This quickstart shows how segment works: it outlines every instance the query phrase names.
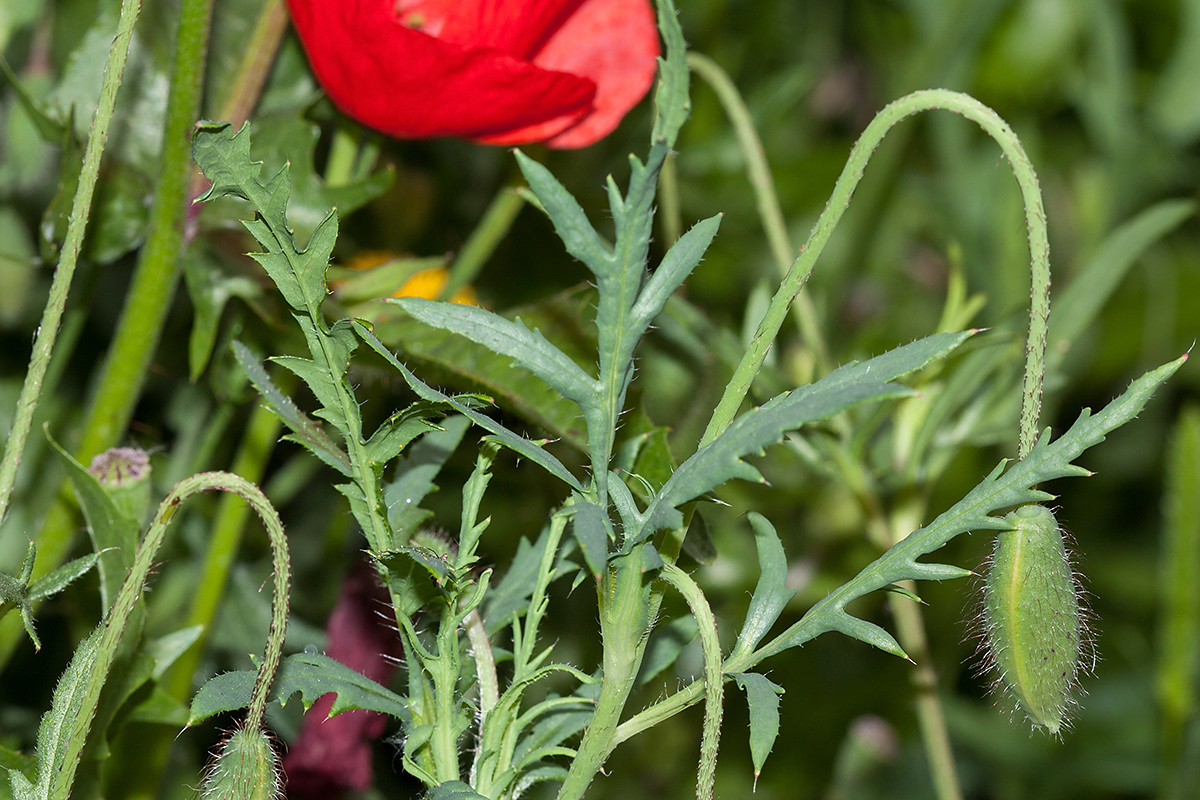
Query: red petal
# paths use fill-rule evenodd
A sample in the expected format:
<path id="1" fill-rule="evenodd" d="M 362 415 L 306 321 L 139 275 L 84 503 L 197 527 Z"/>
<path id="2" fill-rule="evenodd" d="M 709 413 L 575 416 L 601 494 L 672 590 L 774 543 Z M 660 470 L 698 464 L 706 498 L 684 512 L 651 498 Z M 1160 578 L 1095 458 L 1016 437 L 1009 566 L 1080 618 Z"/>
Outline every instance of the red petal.
<path id="1" fill-rule="evenodd" d="M 388 0 L 289 0 L 293 22 L 308 54 L 313 70 L 335 104 L 358 121 L 396 137 L 419 138 L 442 136 L 484 137 L 555 120 L 559 131 L 587 113 L 596 88 L 588 78 L 552 71 L 490 49 L 475 49 L 440 40 L 401 24 Z"/>
<path id="2" fill-rule="evenodd" d="M 400 0 L 398 11 L 401 20 L 423 18 L 422 30 L 444 41 L 471 47 L 490 47 L 518 59 L 529 61 L 578 8 L 584 0 Z"/>
<path id="3" fill-rule="evenodd" d="M 592 144 L 612 131 L 626 114 L 649 91 L 656 69 L 656 59 L 660 51 L 655 16 L 647 0 L 586 0 L 573 15 L 563 24 L 534 58 L 533 63 L 548 70 L 570 73 L 591 79 L 597 86 L 592 112 L 562 133 L 554 132 L 546 122 L 478 139 L 489 144 L 505 145 L 544 140 L 550 147 L 567 149 L 583 147 Z"/>

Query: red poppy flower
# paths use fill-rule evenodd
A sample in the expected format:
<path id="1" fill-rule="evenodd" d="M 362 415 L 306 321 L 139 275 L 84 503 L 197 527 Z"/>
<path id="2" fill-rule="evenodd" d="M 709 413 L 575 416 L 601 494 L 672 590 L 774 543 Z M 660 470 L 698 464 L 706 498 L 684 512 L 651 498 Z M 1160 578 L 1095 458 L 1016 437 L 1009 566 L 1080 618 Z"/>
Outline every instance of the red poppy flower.
<path id="1" fill-rule="evenodd" d="M 659 46 L 654 14 L 647 0 L 288 0 L 293 22 L 318 79 L 336 106 L 362 123 L 399 138 L 463 137 L 503 146 L 540 140 L 560 149 L 588 146 L 609 133 L 651 87 Z"/>

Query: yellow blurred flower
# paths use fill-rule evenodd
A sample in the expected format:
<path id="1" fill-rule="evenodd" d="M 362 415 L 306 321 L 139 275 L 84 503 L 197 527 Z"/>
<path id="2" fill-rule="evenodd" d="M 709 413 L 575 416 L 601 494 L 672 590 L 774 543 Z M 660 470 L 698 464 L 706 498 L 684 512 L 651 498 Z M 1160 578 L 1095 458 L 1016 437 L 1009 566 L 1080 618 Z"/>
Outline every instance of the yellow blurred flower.
<path id="1" fill-rule="evenodd" d="M 375 297 L 417 297 L 437 300 L 449 280 L 449 272 L 441 259 L 416 259 L 403 257 L 387 251 L 363 251 L 347 261 L 340 280 L 331 280 L 336 289 L 359 300 Z M 479 305 L 476 294 L 469 285 L 455 291 L 450 299 L 452 303 Z M 376 271 L 371 278 L 346 277 L 346 272 L 366 273 Z M 427 266 L 413 270 L 415 266 L 432 263 L 437 266 Z"/>

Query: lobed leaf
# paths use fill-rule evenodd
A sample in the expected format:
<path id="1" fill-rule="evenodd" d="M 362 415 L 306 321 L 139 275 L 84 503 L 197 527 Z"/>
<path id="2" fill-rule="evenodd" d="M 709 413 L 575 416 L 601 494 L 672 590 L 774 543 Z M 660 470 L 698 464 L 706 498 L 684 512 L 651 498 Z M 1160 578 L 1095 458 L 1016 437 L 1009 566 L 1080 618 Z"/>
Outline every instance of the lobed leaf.
<path id="1" fill-rule="evenodd" d="M 1051 441 L 1047 430 L 1026 458 L 1006 469 L 1004 460 L 965 497 L 926 526 L 910 534 L 853 578 L 818 603 L 798 622 L 754 653 L 754 662 L 786 649 L 800 646 L 824 632 L 838 630 L 900 655 L 893 639 L 880 629 L 850 616 L 844 609 L 849 602 L 867 593 L 906 579 L 943 579 L 968 575 L 969 571 L 952 566 L 917 562 L 917 558 L 940 548 L 957 535 L 971 530 L 1004 530 L 1010 525 L 993 513 L 1026 503 L 1052 500 L 1054 496 L 1034 487 L 1058 477 L 1091 475 L 1087 470 L 1071 463 L 1087 449 L 1104 440 L 1108 433 L 1133 418 L 1151 397 L 1155 389 L 1187 361 L 1186 355 L 1142 376 L 1095 416 L 1086 408 L 1073 426 L 1057 440 Z"/>
<path id="2" fill-rule="evenodd" d="M 577 490 L 582 490 L 581 484 L 557 459 L 537 444 L 514 433 L 493 420 L 469 407 L 459 400 L 441 393 L 424 383 L 396 359 L 395 355 L 377 339 L 367 326 L 356 320 L 353 324 L 359 336 L 394 368 L 399 371 L 410 388 L 419 396 L 426 400 L 448 404 L 476 424 L 493 434 L 497 441 L 517 453 L 529 459 Z"/>
<path id="3" fill-rule="evenodd" d="M 329 716 L 335 716 L 345 711 L 363 709 L 376 711 L 402 719 L 409 719 L 408 701 L 374 681 L 333 659 L 316 653 L 300 653 L 284 658 L 272 688 L 272 698 L 283 704 L 298 692 L 305 709 L 309 709 L 318 698 L 331 692 L 336 694 Z M 204 684 L 193 699 L 187 724 L 191 726 L 219 713 L 236 711 L 249 705 L 257 670 L 244 670 L 221 674 L 212 678 Z"/>

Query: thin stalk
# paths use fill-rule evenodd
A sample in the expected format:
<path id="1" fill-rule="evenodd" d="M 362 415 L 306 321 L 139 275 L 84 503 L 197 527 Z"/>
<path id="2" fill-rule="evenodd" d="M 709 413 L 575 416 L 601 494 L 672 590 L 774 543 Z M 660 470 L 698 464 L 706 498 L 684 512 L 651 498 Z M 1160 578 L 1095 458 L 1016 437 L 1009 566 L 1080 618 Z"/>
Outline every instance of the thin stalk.
<path id="1" fill-rule="evenodd" d="M 688 64 L 693 74 L 700 76 L 716 94 L 733 128 L 746 162 L 747 177 L 755 195 L 758 212 L 768 239 L 773 258 L 782 279 L 786 277 L 797 253 L 790 238 L 762 143 L 747 107 L 736 86 L 725 71 L 713 60 L 694 51 L 688 51 Z M 828 349 L 817 321 L 814 307 L 808 293 L 801 288 L 792 307 L 803 342 L 812 350 L 819 367 L 823 370 L 829 362 Z"/>
<path id="2" fill-rule="evenodd" d="M 174 70 L 168 101 L 160 175 L 147 235 L 113 342 L 100 371 L 97 392 L 90 404 L 76 456 L 83 463 L 118 442 L 123 435 L 141 390 L 177 284 L 190 170 L 190 135 L 199 107 L 213 0 L 183 0 L 175 51 Z M 73 544 L 77 527 L 67 504 L 60 497 L 51 507 L 36 544 L 41 555 L 38 571 L 43 575 L 63 563 Z M 7 629 L 0 634 L 0 663 L 6 660 L 13 647 Z"/>
<path id="3" fill-rule="evenodd" d="M 831 196 L 803 248 L 782 283 L 712 417 L 700 445 L 709 443 L 730 426 L 780 329 L 791 304 L 804 285 L 850 201 L 873 151 L 895 124 L 919 112 L 935 109 L 950 110 L 974 121 L 999 144 L 1014 173 L 1023 195 L 1031 258 L 1031 303 L 1018 452 L 1024 458 L 1036 440 L 1044 370 L 1050 283 L 1049 249 L 1044 208 L 1036 174 L 1016 135 L 994 111 L 965 94 L 943 90 L 917 91 L 891 103 L 874 118 L 853 148 Z"/>
<path id="4" fill-rule="evenodd" d="M 704 667 L 705 715 L 696 792 L 697 800 L 712 800 L 723 710 L 723 691 L 722 658 L 715 617 L 702 591 L 692 578 L 673 564 L 665 564 L 660 572 L 662 578 L 680 592 L 697 622 L 703 654 Z"/>
<path id="5" fill-rule="evenodd" d="M 60 259 L 36 336 L 28 370 L 19 397 L 11 430 L 7 439 L 0 471 L 0 521 L 5 516 L 54 347 L 82 244 L 117 95 L 122 79 L 134 26 L 141 9 L 141 0 L 123 0 L 116 35 L 107 60 L 98 103 L 85 150 L 79 182 L 73 200 Z M 64 553 L 48 567 L 41 565 L 40 573 L 47 573 L 60 564 Z M 45 545 L 39 541 L 39 549 L 46 560 Z"/>
<path id="6" fill-rule="evenodd" d="M 278 670 L 286 627 L 290 581 L 290 566 L 284 529 L 276 511 L 259 489 L 241 477 L 223 472 L 211 472 L 196 475 L 179 482 L 161 503 L 114 603 L 104 622 L 91 677 L 50 794 L 53 799 L 69 797 L 79 759 L 102 691 L 130 616 L 136 607 L 170 524 L 181 505 L 197 493 L 217 490 L 235 493 L 244 499 L 260 517 L 271 543 L 274 574 L 271 627 L 252 697 L 247 725 L 260 728 L 270 687 Z"/>
<path id="7" fill-rule="evenodd" d="M 678 172 L 675 153 L 668 154 L 664 161 L 659 177 L 658 189 L 659 213 L 664 249 L 669 249 L 682 234 L 681 204 L 678 182 Z"/>
<path id="8" fill-rule="evenodd" d="M 910 598 L 892 593 L 887 600 L 896 623 L 897 638 L 913 664 L 911 679 L 914 686 L 916 714 L 937 800 L 961 800 L 962 793 L 938 690 L 938 677 L 934 668 L 921 606 Z M 917 492 L 898 502 L 890 514 L 880 517 L 884 550 L 899 543 L 911 532 L 920 528 L 927 506 L 927 493 Z M 916 594 L 916 584 L 912 581 L 902 581 L 900 587 Z"/>
<path id="9" fill-rule="evenodd" d="M 228 583 L 228 576 L 243 537 L 247 517 L 250 509 L 230 494 L 222 498 L 213 523 L 213 530 L 196 585 L 196 592 L 184 626 L 203 625 L 204 630 L 193 645 L 177 660 L 165 682 L 166 691 L 177 700 L 185 701 L 192 689 L 192 681 L 218 608 Z M 230 468 L 231 472 L 257 485 L 261 481 L 281 430 L 281 423 L 278 417 L 263 404 L 254 408 Z"/>

